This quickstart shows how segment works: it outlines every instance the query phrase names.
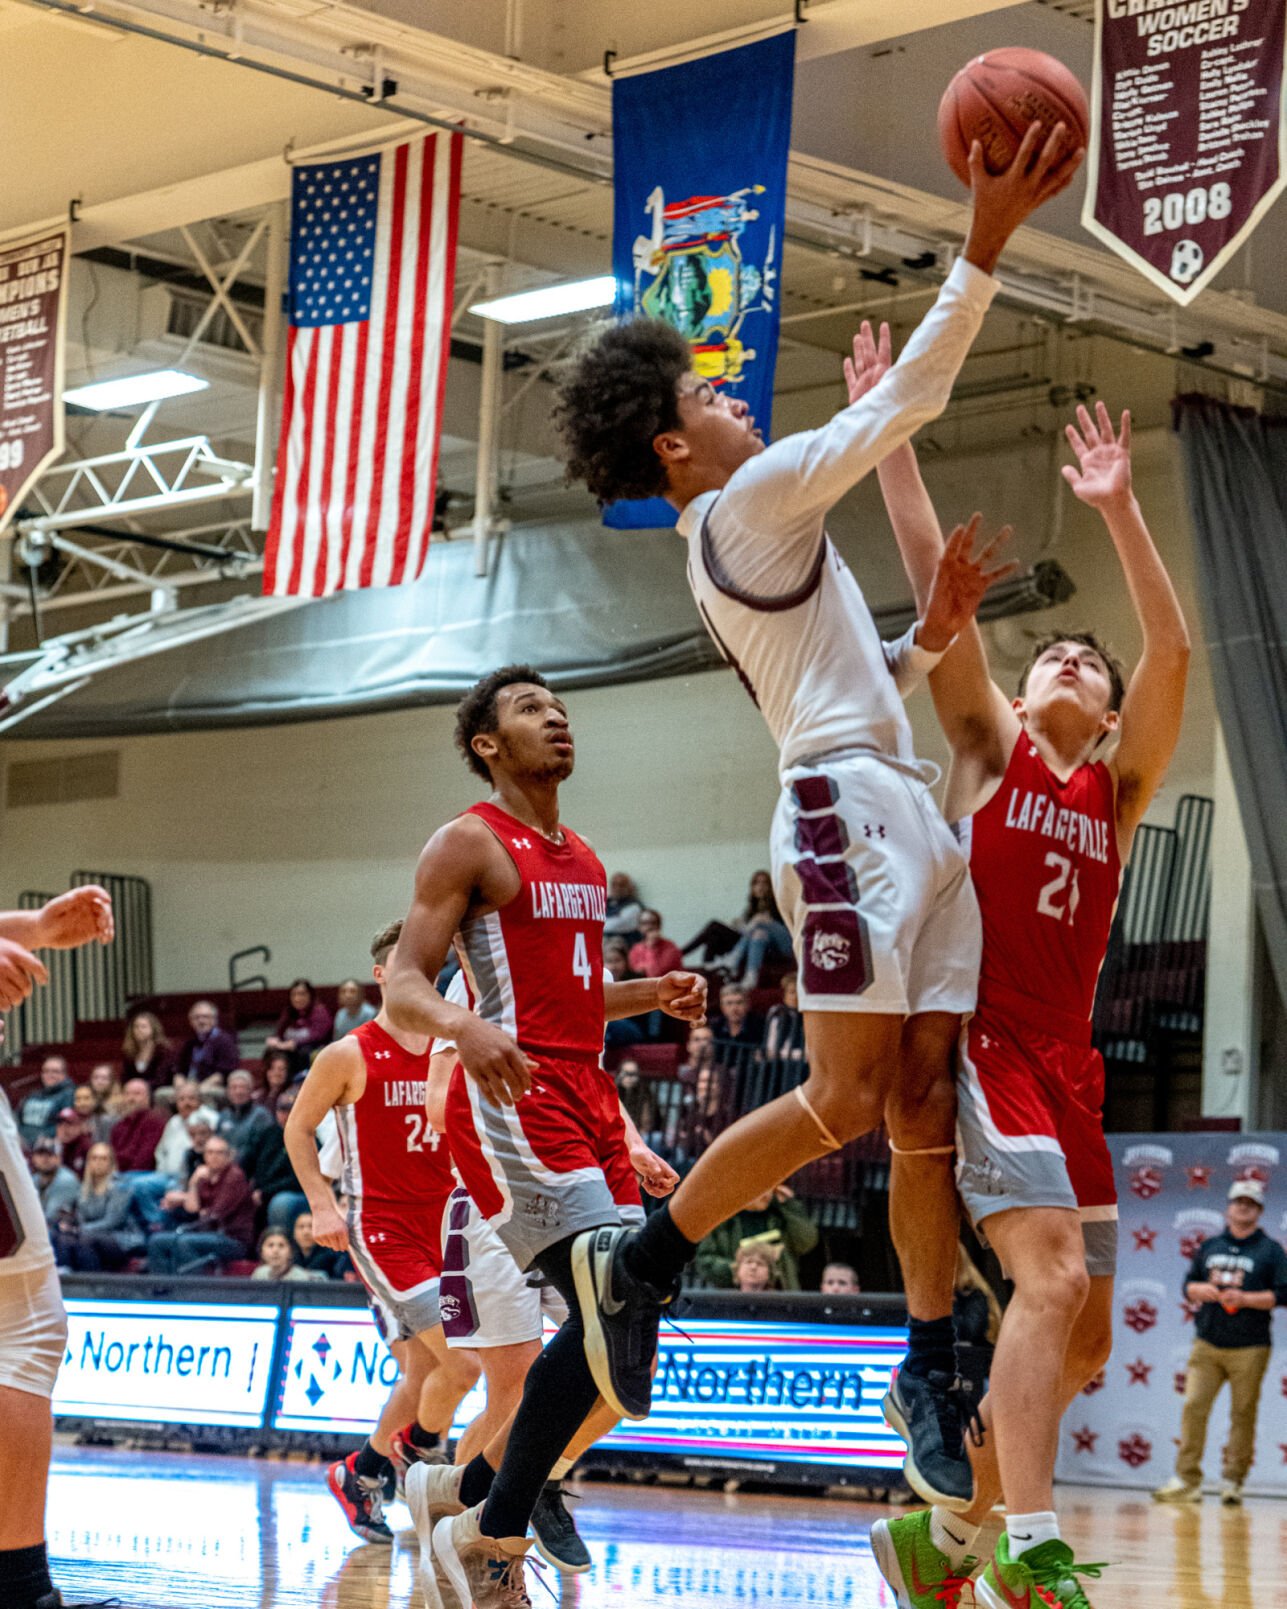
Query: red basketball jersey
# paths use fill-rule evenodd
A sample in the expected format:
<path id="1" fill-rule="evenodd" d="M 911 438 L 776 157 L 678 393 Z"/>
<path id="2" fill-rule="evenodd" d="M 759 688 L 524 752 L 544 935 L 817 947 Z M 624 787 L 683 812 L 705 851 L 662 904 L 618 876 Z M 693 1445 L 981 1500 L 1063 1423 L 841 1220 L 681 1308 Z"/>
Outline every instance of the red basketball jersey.
<path id="1" fill-rule="evenodd" d="M 514 862 L 521 879 L 518 895 L 500 910 L 462 922 L 457 942 L 477 1014 L 512 1036 L 527 1051 L 552 1057 L 601 1053 L 604 1034 L 602 941 L 606 906 L 606 876 L 598 856 L 571 829 L 563 828 L 563 843 L 556 844 L 496 806 L 483 801 L 470 809 L 491 829 Z"/>
<path id="2" fill-rule="evenodd" d="M 1082 1020 L 1089 1020 L 1120 885 L 1113 779 L 1103 762 L 1085 763 L 1064 783 L 1049 769 L 1025 734 L 1019 735 L 1001 785 L 991 800 L 972 817 L 969 850 L 972 875 L 982 914 L 983 938 L 980 995 L 985 1001 L 989 984 L 1015 991 Z"/>
<path id="3" fill-rule="evenodd" d="M 429 1050 L 417 1055 L 406 1050 L 374 1019 L 354 1029 L 349 1037 L 358 1042 L 366 1065 L 366 1084 L 359 1100 L 335 1107 L 343 1158 L 343 1182 L 346 1193 L 363 1204 L 364 1209 L 397 1207 L 400 1212 L 440 1212 L 454 1185 L 448 1149 L 443 1137 L 431 1128 L 424 1109 Z"/>

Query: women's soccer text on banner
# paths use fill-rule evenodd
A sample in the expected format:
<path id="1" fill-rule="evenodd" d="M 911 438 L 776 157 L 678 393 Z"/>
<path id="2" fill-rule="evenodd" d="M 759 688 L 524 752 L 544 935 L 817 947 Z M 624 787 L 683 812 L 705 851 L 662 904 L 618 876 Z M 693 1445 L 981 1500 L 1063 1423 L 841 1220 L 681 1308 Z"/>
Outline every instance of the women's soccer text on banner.
<path id="1" fill-rule="evenodd" d="M 1082 220 L 1085 227 L 1181 304 L 1190 303 L 1248 237 L 1283 188 L 1287 169 L 1283 98 L 1286 5 L 1283 0 L 1101 0 L 1096 9 L 1096 43 L 1089 181 Z"/>
<path id="2" fill-rule="evenodd" d="M 49 463 L 61 454 L 65 443 L 62 392 L 64 361 L 65 284 L 68 255 L 68 231 L 61 227 L 16 244 L 0 247 L 0 530 L 17 513 L 28 490 Z"/>

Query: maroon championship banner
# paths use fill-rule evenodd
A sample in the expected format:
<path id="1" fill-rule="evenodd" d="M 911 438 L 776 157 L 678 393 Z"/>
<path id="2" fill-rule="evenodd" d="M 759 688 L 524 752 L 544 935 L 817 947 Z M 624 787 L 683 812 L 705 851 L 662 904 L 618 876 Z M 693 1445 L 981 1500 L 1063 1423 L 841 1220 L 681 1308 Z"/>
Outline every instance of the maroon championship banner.
<path id="1" fill-rule="evenodd" d="M 64 293 L 68 260 L 68 230 L 59 228 L 19 243 L 0 246 L 0 530 L 15 515 L 32 483 L 63 450 Z"/>
<path id="2" fill-rule="evenodd" d="M 1287 172 L 1283 96 L 1287 0 L 1098 0 L 1089 179 L 1082 221 L 1086 228 L 1182 305 L 1190 303 L 1243 243 L 1283 188 Z"/>

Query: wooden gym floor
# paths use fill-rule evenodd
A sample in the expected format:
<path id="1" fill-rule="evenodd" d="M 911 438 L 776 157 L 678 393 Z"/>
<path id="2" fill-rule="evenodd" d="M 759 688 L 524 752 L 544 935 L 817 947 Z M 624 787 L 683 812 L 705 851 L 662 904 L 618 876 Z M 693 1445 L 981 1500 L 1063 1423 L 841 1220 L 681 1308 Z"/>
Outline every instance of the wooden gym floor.
<path id="1" fill-rule="evenodd" d="M 390 1518 L 398 1535 L 394 1548 L 363 1544 L 350 1533 L 324 1484 L 323 1466 L 225 1457 L 62 1447 L 56 1449 L 49 1504 L 49 1547 L 55 1578 L 69 1604 L 118 1595 L 125 1609 L 421 1609 L 415 1582 L 417 1547 L 405 1508 L 396 1505 Z M 706 1605 L 891 1609 L 893 1600 L 871 1561 L 867 1531 L 874 1518 L 901 1511 L 851 1501 L 719 1493 L 597 1482 L 582 1484 L 576 1519 L 595 1559 L 591 1574 L 565 1583 L 546 1569 L 553 1596 L 580 1609 L 644 1609 Z M 1100 1584 L 1087 1583 L 1097 1609 L 1287 1609 L 1287 1501 L 1251 1500 L 1240 1510 L 1223 1510 L 1211 1497 L 1199 1508 L 1164 1509 L 1126 1491 L 1064 1487 L 1059 1494 L 1066 1535 L 1084 1561 L 1112 1561 Z M 550 1604 L 550 1594 L 531 1584 L 534 1605 Z"/>

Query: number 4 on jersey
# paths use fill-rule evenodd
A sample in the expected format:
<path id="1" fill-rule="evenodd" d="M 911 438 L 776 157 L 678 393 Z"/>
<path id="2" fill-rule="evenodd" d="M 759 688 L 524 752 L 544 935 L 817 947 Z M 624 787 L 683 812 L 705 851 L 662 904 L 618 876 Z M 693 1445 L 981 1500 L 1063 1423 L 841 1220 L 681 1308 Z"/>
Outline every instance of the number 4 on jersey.
<path id="1" fill-rule="evenodd" d="M 583 932 L 578 931 L 575 936 L 572 970 L 575 977 L 580 978 L 586 991 L 590 989 L 593 975 L 593 969 L 588 954 L 585 936 Z"/>

